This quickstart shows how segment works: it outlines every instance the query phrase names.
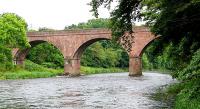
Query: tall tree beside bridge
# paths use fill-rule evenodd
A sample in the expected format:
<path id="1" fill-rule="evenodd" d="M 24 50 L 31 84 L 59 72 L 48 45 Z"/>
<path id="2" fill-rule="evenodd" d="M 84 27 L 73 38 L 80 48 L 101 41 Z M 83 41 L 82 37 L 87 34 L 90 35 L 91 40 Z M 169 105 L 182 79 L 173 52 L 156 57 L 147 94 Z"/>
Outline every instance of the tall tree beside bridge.
<path id="1" fill-rule="evenodd" d="M 5 13 L 0 15 L 0 68 L 1 68 L 0 70 L 2 70 L 7 67 L 8 68 L 10 68 L 12 65 L 12 55 L 11 50 L 14 48 L 21 48 L 30 47 L 29 43 L 28 43 L 26 35 L 27 25 L 24 19 L 23 19 L 19 16 L 13 13 Z"/>
<path id="2" fill-rule="evenodd" d="M 199 64 L 200 57 L 199 59 L 200 39 L 200 30 L 199 32 L 200 24 L 200 0 L 119 0 L 116 8 L 112 11 L 111 16 L 111 21 L 113 22 L 112 27 L 113 33 L 121 33 L 121 34 L 125 31 L 132 31 L 132 25 L 133 21 L 143 18 L 147 23 L 147 25 L 151 27 L 151 31 L 157 35 L 161 35 L 160 40 L 156 42 L 149 52 L 149 54 L 153 54 L 155 55 L 160 52 L 166 51 L 169 53 L 165 53 L 167 61 L 169 59 L 173 66 L 171 66 L 174 71 L 173 76 L 178 78 L 183 82 L 180 84 L 184 84 L 184 88 L 182 85 L 182 93 L 180 93 L 178 98 L 176 104 L 175 108 L 186 109 L 195 109 L 200 108 L 200 99 L 199 101 L 200 96 L 199 92 L 200 90 L 199 75 L 200 69 Z M 98 14 L 98 9 L 102 4 L 109 8 L 110 4 L 116 0 L 92 0 L 91 2 L 92 10 L 95 16 L 99 15 Z M 114 34 L 114 38 L 122 35 Z M 183 72 L 181 70 L 184 68 Z"/>

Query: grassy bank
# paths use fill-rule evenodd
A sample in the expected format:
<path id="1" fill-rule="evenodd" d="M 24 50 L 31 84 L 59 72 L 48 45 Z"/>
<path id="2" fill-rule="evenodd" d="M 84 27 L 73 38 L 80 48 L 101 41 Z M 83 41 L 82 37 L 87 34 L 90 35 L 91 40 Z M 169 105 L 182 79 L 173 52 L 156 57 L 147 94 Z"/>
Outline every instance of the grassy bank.
<path id="1" fill-rule="evenodd" d="M 191 98 L 190 92 L 188 92 L 188 88 L 189 90 L 193 84 L 191 81 L 189 84 L 181 83 L 172 84 L 172 85 L 159 89 L 158 90 L 156 94 L 152 95 L 152 98 L 155 100 L 160 101 L 166 103 L 172 107 L 169 108 L 178 109 L 200 109 L 200 98 L 199 98 L 196 96 L 195 95 Z"/>
<path id="2" fill-rule="evenodd" d="M 81 66 L 81 73 L 84 74 L 88 74 L 86 75 L 91 74 L 105 73 L 110 73 L 123 72 L 127 72 L 128 70 L 129 69 L 115 68 L 99 68 L 89 67 Z"/>
<path id="3" fill-rule="evenodd" d="M 165 69 L 144 69 L 141 71 L 146 72 L 154 72 L 164 74 L 171 74 L 172 71 Z"/>
<path id="4" fill-rule="evenodd" d="M 2 72 L 0 72 L 0 80 L 11 79 L 26 79 L 39 78 L 43 78 L 52 77 L 57 75 L 61 75 L 63 72 L 63 70 L 61 69 L 54 69 L 46 68 L 40 65 L 34 63 L 30 61 L 26 60 L 25 63 L 25 69 L 23 69 L 19 67 L 15 66 L 16 67 L 8 71 Z"/>
<path id="5" fill-rule="evenodd" d="M 60 72 L 54 71 L 56 72 L 51 72 L 45 71 L 47 72 L 33 71 L 32 72 L 25 70 L 22 69 L 14 71 L 10 71 L 2 73 L 1 74 L 0 79 L 28 79 L 39 78 L 43 78 L 52 77 L 60 74 Z"/>
<path id="6" fill-rule="evenodd" d="M 38 78 L 42 78 L 53 77 L 58 75 L 62 75 L 64 71 L 63 69 L 52 69 L 44 67 L 40 65 L 34 63 L 28 60 L 26 60 L 25 63 L 25 68 L 23 69 L 19 67 L 15 67 L 14 69 L 8 71 L 0 72 L 0 80 L 13 79 L 27 79 Z M 87 67 L 81 66 L 81 73 L 84 74 L 88 75 L 89 74 L 106 73 L 123 72 L 127 71 L 126 69 L 114 68 L 99 68 Z"/>

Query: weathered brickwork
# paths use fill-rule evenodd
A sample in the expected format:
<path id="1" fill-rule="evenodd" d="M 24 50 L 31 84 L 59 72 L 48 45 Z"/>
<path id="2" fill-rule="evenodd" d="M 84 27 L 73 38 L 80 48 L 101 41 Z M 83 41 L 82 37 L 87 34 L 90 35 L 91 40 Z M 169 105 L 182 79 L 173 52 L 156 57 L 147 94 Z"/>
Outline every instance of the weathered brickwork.
<path id="1" fill-rule="evenodd" d="M 64 68 L 64 73 L 69 75 L 74 76 L 80 75 L 80 62 L 81 56 L 86 48 L 93 43 L 100 40 L 109 40 L 112 38 L 111 33 L 111 31 L 107 29 L 90 29 L 86 30 L 74 30 L 60 31 L 38 32 L 29 32 L 27 33 L 29 42 L 31 45 L 33 47 L 41 43 L 46 42 L 53 44 L 53 45 L 59 49 L 62 54 L 63 54 L 65 63 Z M 125 37 L 119 42 L 121 42 L 123 47 L 127 50 L 130 58 L 129 67 L 129 75 L 132 76 L 137 76 L 142 75 L 142 71 L 141 58 L 144 48 L 152 41 L 156 38 L 151 32 L 149 32 L 148 28 L 142 27 L 138 27 L 134 29 L 134 33 L 131 35 L 125 35 Z M 13 50 L 14 62 L 17 64 L 21 64 L 22 66 L 24 61 L 26 57 L 26 56 L 31 48 L 23 50 L 19 50 L 17 48 Z M 129 46 L 124 46 L 127 42 L 128 39 Z"/>

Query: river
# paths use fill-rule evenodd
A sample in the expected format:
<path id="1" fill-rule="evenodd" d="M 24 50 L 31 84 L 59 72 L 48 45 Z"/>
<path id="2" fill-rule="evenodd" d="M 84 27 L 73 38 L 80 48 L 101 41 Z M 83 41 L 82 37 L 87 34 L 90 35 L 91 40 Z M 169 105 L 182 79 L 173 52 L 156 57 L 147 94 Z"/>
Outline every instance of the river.
<path id="1" fill-rule="evenodd" d="M 83 76 L 78 77 L 74 78 L 64 77 L 44 78 L 38 79 L 14 80 L 6 80 L 0 81 L 0 109 L 148 109 L 171 108 L 166 104 L 158 101 L 154 101 L 150 96 L 155 93 L 158 88 L 164 85 L 170 84 L 175 82 L 170 75 L 150 72 L 145 72 L 142 77 L 129 77 L 127 73 L 119 73 L 99 74 Z"/>

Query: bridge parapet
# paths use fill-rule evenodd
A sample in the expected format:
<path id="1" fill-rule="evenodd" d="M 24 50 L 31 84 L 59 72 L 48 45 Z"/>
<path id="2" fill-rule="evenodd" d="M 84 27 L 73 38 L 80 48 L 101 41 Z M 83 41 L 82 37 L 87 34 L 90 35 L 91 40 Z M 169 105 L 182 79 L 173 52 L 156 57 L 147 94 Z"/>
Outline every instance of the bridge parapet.
<path id="1" fill-rule="evenodd" d="M 40 37 L 45 36 L 64 36 L 79 35 L 87 35 L 102 34 L 111 34 L 111 30 L 104 28 L 100 28 L 96 29 L 79 29 L 63 30 L 48 31 L 44 31 L 38 32 L 40 31 L 32 32 L 27 32 L 27 36 L 29 37 L 33 37 L 35 36 L 37 37 L 42 36 Z M 134 33 L 143 32 L 150 32 L 149 28 L 141 26 L 142 27 L 134 27 Z"/>
<path id="2" fill-rule="evenodd" d="M 37 32 L 39 31 L 35 32 L 27 32 L 27 36 L 30 37 L 39 36 L 43 37 L 44 36 L 65 36 L 80 35 L 87 35 L 102 34 L 111 34 L 111 31 L 108 29 L 100 28 L 102 29 L 92 29 L 76 30 L 61 30 L 49 31 L 45 31 Z"/>

